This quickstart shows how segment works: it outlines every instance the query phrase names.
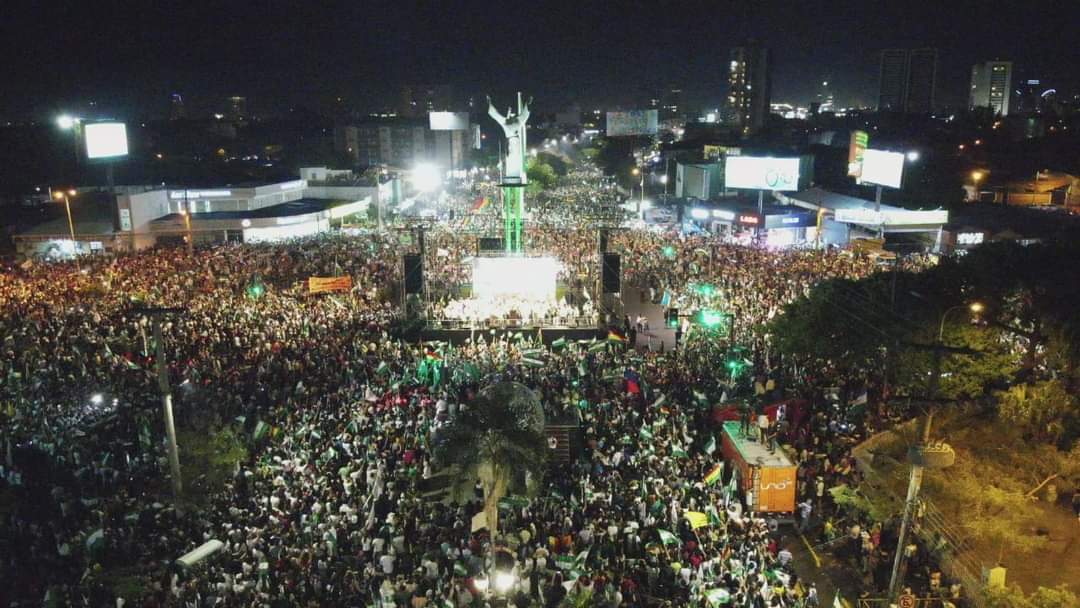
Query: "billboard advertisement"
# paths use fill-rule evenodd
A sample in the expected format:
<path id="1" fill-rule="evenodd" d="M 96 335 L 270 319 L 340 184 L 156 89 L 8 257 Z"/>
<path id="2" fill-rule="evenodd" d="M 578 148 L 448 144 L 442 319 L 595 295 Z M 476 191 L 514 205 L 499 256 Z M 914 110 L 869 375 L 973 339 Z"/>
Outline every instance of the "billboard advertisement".
<path id="1" fill-rule="evenodd" d="M 128 156 L 128 143 L 125 124 L 118 122 L 103 122 L 101 123 L 91 123 L 84 125 L 84 137 L 88 159 L 102 159 Z"/>
<path id="2" fill-rule="evenodd" d="M 855 130 L 851 132 L 849 144 L 848 161 L 848 176 L 852 177 L 859 178 L 861 174 L 863 165 L 864 153 L 868 146 L 869 136 L 866 131 L 859 130 Z"/>
<path id="3" fill-rule="evenodd" d="M 870 149 L 865 149 L 863 158 L 861 174 L 859 178 L 860 183 L 878 185 L 893 188 L 900 188 L 905 159 L 905 155 L 901 153 Z"/>
<path id="4" fill-rule="evenodd" d="M 765 229 L 784 228 L 802 228 L 816 226 L 816 214 L 809 211 L 799 211 L 782 214 L 770 214 L 765 216 Z"/>
<path id="5" fill-rule="evenodd" d="M 800 158 L 782 158 L 738 156 L 726 158 L 725 167 L 725 177 L 726 187 L 763 190 L 793 191 L 798 189 Z"/>
<path id="6" fill-rule="evenodd" d="M 658 131 L 658 110 L 636 110 L 623 112 L 607 112 L 606 136 L 655 135 Z"/>
<path id="7" fill-rule="evenodd" d="M 429 128 L 434 131 L 450 131 L 469 130 L 469 115 L 465 112 L 429 112 Z"/>

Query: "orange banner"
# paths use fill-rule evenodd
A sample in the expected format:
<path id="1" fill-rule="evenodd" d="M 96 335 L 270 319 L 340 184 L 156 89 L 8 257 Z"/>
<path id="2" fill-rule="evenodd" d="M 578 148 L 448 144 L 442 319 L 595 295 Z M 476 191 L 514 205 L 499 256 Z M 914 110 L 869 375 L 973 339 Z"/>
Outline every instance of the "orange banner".
<path id="1" fill-rule="evenodd" d="M 309 293 L 313 294 L 329 292 L 346 291 L 352 289 L 352 281 L 351 276 L 342 276 L 338 277 L 309 277 L 308 282 Z"/>

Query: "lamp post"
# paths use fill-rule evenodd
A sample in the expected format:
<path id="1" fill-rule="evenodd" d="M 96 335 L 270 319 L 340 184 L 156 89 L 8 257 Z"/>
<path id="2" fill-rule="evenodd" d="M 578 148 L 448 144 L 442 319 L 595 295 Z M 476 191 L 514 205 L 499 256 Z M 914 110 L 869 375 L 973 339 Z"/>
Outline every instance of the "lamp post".
<path id="1" fill-rule="evenodd" d="M 946 444 L 940 443 L 935 445 L 930 443 L 930 431 L 934 412 L 933 401 L 937 395 L 941 371 L 941 361 L 944 348 L 943 333 L 946 319 L 952 311 L 966 309 L 977 314 L 983 310 L 985 306 L 978 302 L 953 306 L 943 311 L 939 321 L 939 329 L 933 347 L 933 354 L 929 393 L 930 405 L 923 425 L 920 444 L 912 447 L 909 451 L 911 466 L 907 496 L 896 549 L 889 588 L 889 599 L 896 599 L 901 582 L 900 571 L 903 563 L 908 531 L 912 524 L 912 520 L 921 487 L 924 468 L 943 468 L 951 466 L 955 456 L 951 448 Z M 915 292 L 911 292 L 916 298 L 927 299 Z"/>
<path id="2" fill-rule="evenodd" d="M 69 234 L 72 245 L 72 249 L 78 265 L 78 258 L 77 243 L 76 243 L 72 217 L 70 207 L 69 197 L 73 197 L 78 193 L 74 188 L 67 190 L 59 190 L 53 192 L 53 198 L 58 201 L 62 200 L 64 202 L 69 230 Z"/>
<path id="3" fill-rule="evenodd" d="M 184 220 L 187 234 L 186 235 L 187 248 L 189 256 L 193 256 L 193 234 L 191 224 L 191 215 L 186 209 L 182 209 L 180 213 Z"/>

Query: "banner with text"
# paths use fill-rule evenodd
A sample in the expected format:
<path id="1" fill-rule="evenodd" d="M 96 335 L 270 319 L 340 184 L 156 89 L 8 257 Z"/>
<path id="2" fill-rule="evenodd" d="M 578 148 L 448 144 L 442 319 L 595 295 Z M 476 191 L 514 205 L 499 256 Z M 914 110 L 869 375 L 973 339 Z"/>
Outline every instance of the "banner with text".
<path id="1" fill-rule="evenodd" d="M 309 277 L 308 282 L 308 287 L 309 293 L 313 294 L 330 292 L 349 291 L 352 287 L 352 280 L 351 276 L 340 276 L 338 277 Z"/>

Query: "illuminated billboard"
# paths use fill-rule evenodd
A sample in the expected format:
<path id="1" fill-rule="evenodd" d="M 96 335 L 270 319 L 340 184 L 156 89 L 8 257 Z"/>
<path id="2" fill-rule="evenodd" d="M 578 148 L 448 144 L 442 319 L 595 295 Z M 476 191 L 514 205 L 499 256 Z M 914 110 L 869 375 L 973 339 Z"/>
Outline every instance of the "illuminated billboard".
<path id="1" fill-rule="evenodd" d="M 117 122 L 103 122 L 101 123 L 91 123 L 84 125 L 84 137 L 88 159 L 102 159 L 128 156 L 128 143 L 125 124 Z"/>
<path id="2" fill-rule="evenodd" d="M 470 126 L 468 113 L 464 112 L 429 112 L 429 128 L 434 131 L 448 131 L 469 130 Z"/>
<path id="3" fill-rule="evenodd" d="M 870 149 L 865 149 L 863 158 L 861 174 L 858 180 L 862 183 L 878 185 L 893 188 L 900 188 L 905 159 L 905 155 L 901 153 Z"/>
<path id="4" fill-rule="evenodd" d="M 738 188 L 764 190 L 791 191 L 797 190 L 799 178 L 799 158 L 784 158 L 762 157 L 737 156 L 727 158 L 725 164 L 725 182 L 727 188 Z"/>
<path id="5" fill-rule="evenodd" d="M 608 137 L 638 135 L 655 135 L 658 131 L 658 110 L 637 110 L 622 112 L 607 112 L 606 133 Z"/>
<path id="6" fill-rule="evenodd" d="M 864 155 L 868 145 L 869 137 L 867 131 L 855 130 L 851 132 L 849 144 L 848 163 L 848 176 L 852 177 L 859 178 L 861 174 L 863 165 Z"/>

